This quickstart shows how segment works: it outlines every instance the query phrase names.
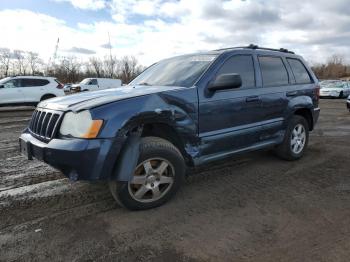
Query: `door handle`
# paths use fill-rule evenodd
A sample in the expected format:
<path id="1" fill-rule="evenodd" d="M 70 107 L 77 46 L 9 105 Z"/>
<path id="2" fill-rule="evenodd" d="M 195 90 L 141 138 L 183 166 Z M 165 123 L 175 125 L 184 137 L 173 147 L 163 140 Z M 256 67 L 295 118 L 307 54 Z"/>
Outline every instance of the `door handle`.
<path id="1" fill-rule="evenodd" d="M 260 100 L 259 96 L 251 96 L 246 98 L 246 102 L 256 102 L 260 101 Z"/>
<path id="2" fill-rule="evenodd" d="M 299 93 L 296 91 L 289 91 L 291 92 L 287 92 L 286 95 L 289 96 L 295 96 Z"/>

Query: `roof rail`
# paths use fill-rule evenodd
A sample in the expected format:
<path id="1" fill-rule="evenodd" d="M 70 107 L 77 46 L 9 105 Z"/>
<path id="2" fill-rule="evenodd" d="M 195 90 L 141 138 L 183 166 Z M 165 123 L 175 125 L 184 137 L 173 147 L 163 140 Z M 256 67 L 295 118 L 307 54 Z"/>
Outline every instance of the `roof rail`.
<path id="1" fill-rule="evenodd" d="M 251 45 L 245 46 L 235 47 L 219 49 L 215 50 L 216 51 L 221 51 L 233 49 L 240 48 L 244 48 L 255 49 L 264 50 L 275 51 L 287 53 L 294 54 L 294 52 L 290 51 L 289 50 L 284 48 L 276 49 L 271 48 L 259 47 L 260 46 L 253 44 L 249 44 Z"/>

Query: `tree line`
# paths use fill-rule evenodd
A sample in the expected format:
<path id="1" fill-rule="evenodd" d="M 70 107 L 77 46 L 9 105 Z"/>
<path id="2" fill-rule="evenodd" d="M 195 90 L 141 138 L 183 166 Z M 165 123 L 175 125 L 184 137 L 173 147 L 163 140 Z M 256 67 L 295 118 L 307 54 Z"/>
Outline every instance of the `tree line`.
<path id="1" fill-rule="evenodd" d="M 79 82 L 83 79 L 88 77 L 111 78 L 121 79 L 123 83 L 128 83 L 146 68 L 140 64 L 134 56 L 125 56 L 120 59 L 113 55 L 102 57 L 92 57 L 87 61 L 82 61 L 74 56 L 66 56 L 55 59 L 57 61 L 50 61 L 46 62 L 40 57 L 38 53 L 19 50 L 12 50 L 5 48 L 0 48 L 0 78 L 17 75 L 35 75 L 56 77 L 60 81 L 63 83 L 74 83 Z"/>
<path id="2" fill-rule="evenodd" d="M 337 79 L 341 78 L 350 77 L 350 65 L 349 65 L 345 63 L 343 58 L 339 55 L 333 55 L 328 59 L 326 63 L 322 64 L 315 65 L 311 68 L 319 79 Z"/>
<path id="3" fill-rule="evenodd" d="M 134 56 L 125 56 L 120 59 L 113 55 L 102 57 L 92 57 L 87 61 L 83 62 L 74 56 L 66 56 L 58 58 L 55 62 L 50 62 L 45 63 L 38 53 L 19 50 L 12 50 L 5 48 L 0 48 L 0 77 L 3 78 L 8 76 L 21 75 L 38 75 L 55 77 L 63 83 L 74 83 L 79 82 L 83 79 L 88 77 L 111 78 L 116 78 L 121 79 L 123 83 L 128 83 L 144 70 L 144 66 L 140 65 Z M 350 77 L 350 65 L 346 64 L 342 56 L 338 55 L 333 55 L 323 64 L 316 64 L 312 66 L 313 71 L 319 79 L 337 79 L 345 77 Z"/>

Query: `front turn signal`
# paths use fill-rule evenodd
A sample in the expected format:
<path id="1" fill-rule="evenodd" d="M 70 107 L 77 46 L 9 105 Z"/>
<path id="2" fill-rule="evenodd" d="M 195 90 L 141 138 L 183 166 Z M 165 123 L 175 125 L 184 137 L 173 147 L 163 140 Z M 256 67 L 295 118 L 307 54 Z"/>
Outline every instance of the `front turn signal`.
<path id="1" fill-rule="evenodd" d="M 93 120 L 91 125 L 87 133 L 82 136 L 84 138 L 96 138 L 103 124 L 103 120 Z"/>

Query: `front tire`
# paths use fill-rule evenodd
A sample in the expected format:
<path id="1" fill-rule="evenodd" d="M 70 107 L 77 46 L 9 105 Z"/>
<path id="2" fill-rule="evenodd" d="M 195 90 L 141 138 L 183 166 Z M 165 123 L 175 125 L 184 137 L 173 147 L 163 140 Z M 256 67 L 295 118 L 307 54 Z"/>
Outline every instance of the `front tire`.
<path id="1" fill-rule="evenodd" d="M 309 134 L 309 127 L 307 122 L 304 117 L 298 115 L 294 115 L 291 119 L 288 125 L 283 142 L 276 148 L 276 152 L 279 157 L 283 159 L 291 161 L 299 159 L 303 156 L 308 144 Z"/>
<path id="2" fill-rule="evenodd" d="M 127 182 L 110 181 L 109 185 L 112 195 L 118 203 L 130 210 L 142 210 L 157 207 L 168 201 L 179 189 L 183 181 L 185 174 L 185 162 L 179 150 L 171 143 L 164 139 L 156 137 L 146 137 L 141 139 L 140 150 L 140 156 L 131 181 Z"/>

